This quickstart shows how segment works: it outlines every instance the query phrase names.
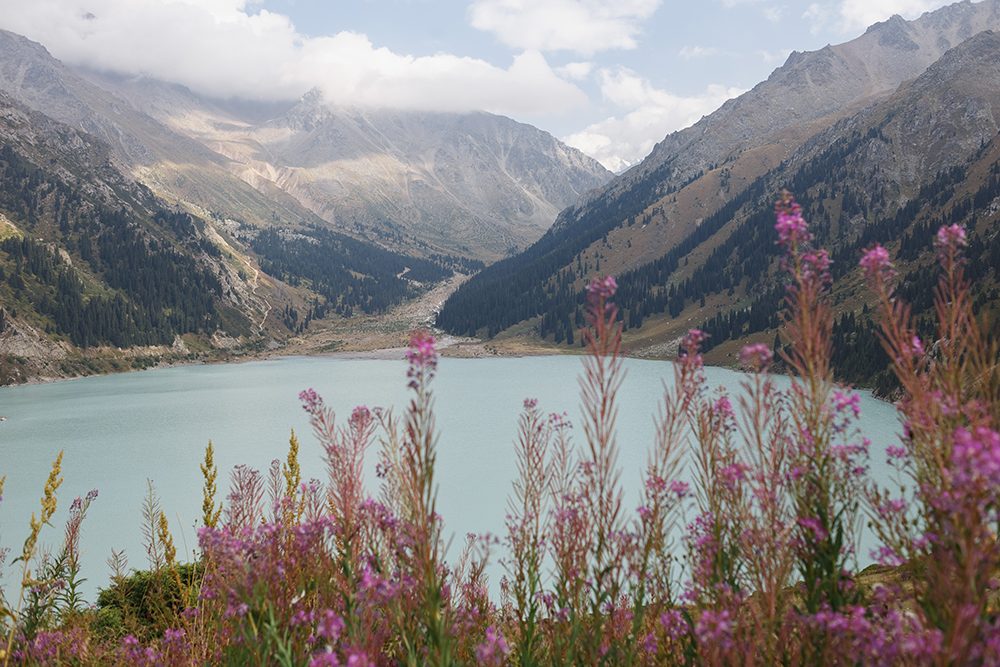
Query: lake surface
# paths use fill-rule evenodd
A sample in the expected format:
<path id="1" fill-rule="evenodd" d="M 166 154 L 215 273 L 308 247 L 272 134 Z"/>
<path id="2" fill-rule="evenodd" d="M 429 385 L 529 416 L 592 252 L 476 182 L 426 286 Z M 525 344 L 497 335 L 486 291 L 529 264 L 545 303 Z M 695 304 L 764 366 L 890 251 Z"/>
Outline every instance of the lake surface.
<path id="1" fill-rule="evenodd" d="M 12 548 L 1 574 L 11 575 L 9 563 L 20 551 L 32 512 L 39 512 L 39 501 L 53 459 L 64 450 L 58 513 L 41 535 L 42 542 L 57 550 L 71 501 L 95 488 L 100 491 L 83 525 L 83 573 L 87 600 L 96 601 L 96 587 L 107 585 L 110 550 L 125 550 L 131 568 L 148 567 L 141 534 L 141 509 L 150 479 L 169 520 L 178 552 L 191 554 L 197 545 L 195 526 L 200 522 L 203 480 L 199 468 L 211 438 L 219 471 L 217 501 L 227 494 L 229 470 L 241 463 L 265 471 L 273 459 L 285 460 L 291 428 L 299 438 L 303 479 L 326 479 L 319 446 L 297 397 L 302 389 L 314 388 L 343 420 L 356 405 L 392 407 L 401 415 L 412 393 L 406 387 L 406 361 L 290 357 L 241 364 L 189 366 L 83 379 L 50 384 L 0 388 L 0 413 L 9 419 L 0 424 L 0 476 L 7 475 L 0 509 L 0 547 Z M 448 558 L 454 561 L 467 533 L 502 534 L 508 491 L 517 471 L 513 443 L 524 398 L 537 398 L 544 413 L 567 411 L 578 446 L 585 444 L 579 409 L 580 356 L 441 360 L 433 385 L 439 442 L 437 477 L 439 484 L 438 509 L 454 539 Z M 640 474 L 654 435 L 654 416 L 663 395 L 663 382 L 673 383 L 670 362 L 629 359 L 626 379 L 619 394 L 618 441 L 628 510 L 637 507 Z M 900 425 L 895 408 L 862 392 L 862 430 L 872 441 L 871 477 L 888 482 L 884 447 L 898 444 Z M 726 386 L 735 394 L 744 375 L 724 369 L 707 368 L 709 387 Z M 368 454 L 366 482 L 375 493 L 375 445 Z M 870 545 L 862 545 L 860 562 L 867 565 Z"/>

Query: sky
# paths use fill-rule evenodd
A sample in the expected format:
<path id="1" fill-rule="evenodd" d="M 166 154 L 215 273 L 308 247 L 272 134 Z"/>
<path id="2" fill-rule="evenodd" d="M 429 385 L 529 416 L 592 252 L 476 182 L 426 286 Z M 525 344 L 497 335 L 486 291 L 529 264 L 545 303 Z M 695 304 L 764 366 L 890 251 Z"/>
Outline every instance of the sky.
<path id="1" fill-rule="evenodd" d="M 664 136 L 690 125 L 763 80 L 794 51 L 810 51 L 856 38 L 870 25 L 898 13 L 908 20 L 950 3 L 933 0 L 0 0 L 0 27 L 39 42 L 66 64 L 152 77 L 180 84 L 211 98 L 296 99 L 317 86 L 333 104 L 460 112 L 484 110 L 537 126 L 618 171 L 643 159 Z"/>

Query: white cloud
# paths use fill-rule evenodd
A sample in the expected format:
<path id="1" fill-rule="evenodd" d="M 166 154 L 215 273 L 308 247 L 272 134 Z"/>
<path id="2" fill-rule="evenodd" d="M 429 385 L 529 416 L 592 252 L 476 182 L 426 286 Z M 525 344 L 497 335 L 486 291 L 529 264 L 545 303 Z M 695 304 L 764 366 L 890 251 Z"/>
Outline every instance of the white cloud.
<path id="1" fill-rule="evenodd" d="M 613 171 L 618 171 L 641 160 L 650 152 L 655 144 L 671 132 L 688 127 L 716 109 L 727 100 L 746 91 L 712 84 L 700 96 L 682 97 L 653 87 L 649 81 L 624 68 L 614 70 L 600 70 L 602 93 L 607 100 L 628 111 L 620 117 L 612 117 L 592 125 L 581 131 L 562 138 L 564 142 L 592 156 Z"/>
<path id="2" fill-rule="evenodd" d="M 702 46 L 689 47 L 685 46 L 680 49 L 678 55 L 685 60 L 689 60 L 698 58 L 721 55 L 733 55 L 733 54 L 715 47 L 700 47 Z"/>
<path id="3" fill-rule="evenodd" d="M 595 64 L 591 62 L 573 62 L 560 67 L 555 68 L 556 73 L 565 78 L 576 80 L 583 80 L 590 76 Z"/>
<path id="4" fill-rule="evenodd" d="M 772 23 L 778 23 L 784 14 L 785 10 L 785 6 L 772 6 L 766 7 L 761 10 L 765 18 Z M 766 0 L 722 0 L 722 4 L 728 9 L 744 5 L 753 5 L 760 4 Z"/>
<path id="5" fill-rule="evenodd" d="M 886 20 L 894 14 L 898 14 L 910 20 L 917 17 L 924 12 L 940 7 L 943 3 L 939 0 L 842 0 L 838 10 L 842 30 L 849 31 L 866 28 L 874 23 Z"/>
<path id="6" fill-rule="evenodd" d="M 783 49 L 775 53 L 763 50 L 757 52 L 766 64 L 772 64 L 776 62 L 780 64 L 784 63 L 793 51 L 792 49 Z"/>
<path id="7" fill-rule="evenodd" d="M 779 23 L 784 13 L 784 8 L 775 6 L 764 9 L 763 12 L 766 19 L 772 23 Z"/>
<path id="8" fill-rule="evenodd" d="M 529 51 L 517 56 L 506 70 L 481 60 L 443 53 L 425 57 L 403 55 L 375 46 L 362 34 L 343 32 L 330 37 L 308 38 L 300 35 L 286 16 L 262 10 L 253 15 L 245 0 L 89 0 L 87 5 L 77 5 L 78 0 L 0 0 L 0 23 L 5 28 L 45 44 L 56 57 L 68 63 L 136 75 L 148 75 L 185 85 L 200 93 L 220 97 L 293 98 L 316 86 L 324 88 L 330 101 L 346 104 L 362 104 L 458 111 L 481 109 L 510 114 L 557 113 L 588 104 L 585 93 L 553 72 L 541 54 Z"/>
<path id="9" fill-rule="evenodd" d="M 814 3 L 809 5 L 802 18 L 807 20 L 810 24 L 810 32 L 814 35 L 819 33 L 828 22 L 830 17 L 830 10 L 824 5 L 818 3 Z"/>
<path id="10" fill-rule="evenodd" d="M 652 16 L 662 0 L 619 0 L 612 2 L 601 0 L 476 0 L 469 8 L 470 21 L 474 28 L 494 33 L 501 42 L 515 48 L 544 51 L 567 50 L 589 56 L 598 52 L 613 49 L 633 49 L 637 47 L 636 37 L 641 31 L 640 22 Z"/>

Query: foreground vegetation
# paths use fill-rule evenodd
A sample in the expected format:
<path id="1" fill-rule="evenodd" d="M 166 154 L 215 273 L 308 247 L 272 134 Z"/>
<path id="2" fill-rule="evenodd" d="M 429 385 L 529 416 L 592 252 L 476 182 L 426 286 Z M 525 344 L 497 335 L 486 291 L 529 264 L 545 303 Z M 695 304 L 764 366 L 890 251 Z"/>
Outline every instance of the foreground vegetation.
<path id="1" fill-rule="evenodd" d="M 149 572 L 116 572 L 94 609 L 86 607 L 77 592 L 80 525 L 97 492 L 74 502 L 61 551 L 40 558 L 37 537 L 54 512 L 61 464 L 57 459 L 23 549 L 11 563 L 18 582 L 0 596 L 1 664 L 237 665 L 542 664 L 558 665 L 787 664 L 983 665 L 1000 663 L 1000 619 L 995 592 L 1000 571 L 1000 399 L 999 348 L 974 318 L 961 257 L 966 232 L 957 225 L 941 227 L 936 242 L 943 271 L 936 292 L 938 323 L 934 341 L 919 337 L 906 304 L 893 296 L 893 269 L 883 247 L 869 247 L 861 263 L 881 305 L 883 341 L 906 397 L 898 404 L 906 424 L 901 444 L 884 451 L 900 475 L 890 489 L 866 477 L 870 443 L 857 430 L 858 396 L 831 381 L 830 263 L 825 250 L 815 248 L 798 206 L 787 195 L 778 205 L 778 232 L 787 272 L 784 360 L 794 373 L 790 391 L 778 391 L 767 373 L 773 353 L 763 344 L 745 347 L 740 359 L 749 372 L 737 397 L 710 392 L 704 379 L 698 329 L 687 334 L 665 393 L 644 476 L 641 505 L 633 514 L 623 506 L 615 437 L 616 395 L 624 376 L 613 278 L 589 286 L 586 326 L 579 331 L 589 351 L 582 376 L 583 437 L 577 445 L 570 424 L 526 399 L 515 445 L 521 475 L 514 483 L 503 540 L 471 537 L 458 563 L 445 563 L 442 520 L 436 509 L 436 443 L 432 386 L 437 360 L 432 336 L 415 331 L 408 356 L 412 400 L 402 415 L 358 407 L 342 425 L 311 389 L 300 395 L 326 456 L 328 481 L 301 483 L 294 436 L 285 464 L 275 461 L 267 474 L 237 466 L 225 503 L 216 504 L 217 473 L 210 444 L 204 461 L 205 495 L 199 562 L 179 565 L 164 516 L 150 493 L 143 528 L 152 567 Z M 877 559 L 893 569 L 876 584 L 856 571 L 858 530 L 866 519 L 882 542 Z M 502 548 L 505 572 L 499 600 L 490 599 L 483 570 L 492 553 Z M 364 457 L 379 442 L 379 496 L 367 496 L 362 477 Z"/>

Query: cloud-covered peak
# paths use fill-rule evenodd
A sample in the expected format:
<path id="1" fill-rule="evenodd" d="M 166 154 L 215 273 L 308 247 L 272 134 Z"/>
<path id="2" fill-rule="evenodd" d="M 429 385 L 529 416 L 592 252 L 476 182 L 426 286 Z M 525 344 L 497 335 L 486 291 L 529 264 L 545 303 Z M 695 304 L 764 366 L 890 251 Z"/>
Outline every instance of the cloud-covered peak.
<path id="1" fill-rule="evenodd" d="M 261 9 L 253 13 L 244 0 L 93 0 L 82 7 L 63 0 L 34 0 L 10 12 L 4 10 L 3 27 L 46 45 L 52 54 L 67 64 L 126 74 L 150 76 L 186 86 L 195 91 L 215 98 L 294 99 L 313 87 L 323 88 L 329 100 L 343 104 L 457 111 L 484 110 L 508 114 L 564 112 L 587 103 L 581 90 L 556 73 L 537 50 L 514 55 L 508 67 L 499 67 L 484 60 L 445 53 L 416 57 L 373 45 L 365 34 L 348 30 L 317 38 L 302 36 L 287 16 Z M 12 0 L 2 0 L 1 8 Z"/>

